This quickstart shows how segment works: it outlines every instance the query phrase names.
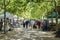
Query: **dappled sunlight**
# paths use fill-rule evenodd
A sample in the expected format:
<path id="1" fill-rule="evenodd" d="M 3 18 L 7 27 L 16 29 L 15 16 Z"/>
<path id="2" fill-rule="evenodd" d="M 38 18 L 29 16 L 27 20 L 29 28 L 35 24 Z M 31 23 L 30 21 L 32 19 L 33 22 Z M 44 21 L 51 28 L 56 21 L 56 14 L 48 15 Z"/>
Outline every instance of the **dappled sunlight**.
<path id="1" fill-rule="evenodd" d="M 0 0 L 0 40 L 56 40 L 55 37 L 60 37 L 60 24 L 59 26 L 60 22 L 60 0 Z"/>
<path id="2" fill-rule="evenodd" d="M 44 32 L 40 31 L 39 33 L 46 34 L 48 32 Z"/>

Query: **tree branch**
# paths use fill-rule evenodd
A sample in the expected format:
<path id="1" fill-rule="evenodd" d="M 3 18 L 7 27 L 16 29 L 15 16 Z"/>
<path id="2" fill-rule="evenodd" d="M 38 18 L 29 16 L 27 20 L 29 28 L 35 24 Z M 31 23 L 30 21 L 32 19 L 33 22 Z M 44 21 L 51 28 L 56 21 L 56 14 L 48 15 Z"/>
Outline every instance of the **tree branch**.
<path id="1" fill-rule="evenodd" d="M 9 1 L 6 5 L 7 8 L 8 4 L 9 6 L 10 0 Z"/>

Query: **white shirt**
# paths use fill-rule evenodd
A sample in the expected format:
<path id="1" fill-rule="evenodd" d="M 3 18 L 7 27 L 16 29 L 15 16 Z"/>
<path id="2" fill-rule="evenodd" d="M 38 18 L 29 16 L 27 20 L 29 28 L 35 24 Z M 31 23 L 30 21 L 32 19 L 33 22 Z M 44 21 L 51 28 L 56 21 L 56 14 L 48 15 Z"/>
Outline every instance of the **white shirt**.
<path id="1" fill-rule="evenodd" d="M 34 24 L 36 22 L 32 20 L 31 23 L 32 24 Z"/>

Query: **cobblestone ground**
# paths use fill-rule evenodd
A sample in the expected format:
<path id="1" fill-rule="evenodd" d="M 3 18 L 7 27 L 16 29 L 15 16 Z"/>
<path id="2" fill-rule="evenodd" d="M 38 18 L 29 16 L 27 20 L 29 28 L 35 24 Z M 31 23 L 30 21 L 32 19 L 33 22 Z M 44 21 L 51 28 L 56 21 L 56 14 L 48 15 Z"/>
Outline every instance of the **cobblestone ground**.
<path id="1" fill-rule="evenodd" d="M 0 34 L 0 40 L 60 40 L 59 38 L 54 38 L 54 35 L 52 33 L 54 32 L 45 32 L 34 29 L 33 30 L 29 29 L 16 28 L 15 27 L 13 31 L 9 31 L 5 34 Z"/>

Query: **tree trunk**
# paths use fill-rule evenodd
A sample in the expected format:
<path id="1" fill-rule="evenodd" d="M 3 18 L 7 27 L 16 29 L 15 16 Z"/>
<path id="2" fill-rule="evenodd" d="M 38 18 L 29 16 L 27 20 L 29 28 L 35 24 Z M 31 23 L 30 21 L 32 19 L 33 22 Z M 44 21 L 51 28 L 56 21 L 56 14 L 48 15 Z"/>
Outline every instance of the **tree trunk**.
<path id="1" fill-rule="evenodd" d="M 56 31 L 58 28 L 58 13 L 57 8 L 56 1 L 54 0 L 55 9 L 56 13 Z"/>
<path id="2" fill-rule="evenodd" d="M 6 26 L 6 9 L 5 0 L 4 1 L 4 33 L 6 33 L 6 28 L 5 30 Z"/>
<path id="3" fill-rule="evenodd" d="M 51 18 L 51 22 L 53 26 L 53 18 Z"/>

